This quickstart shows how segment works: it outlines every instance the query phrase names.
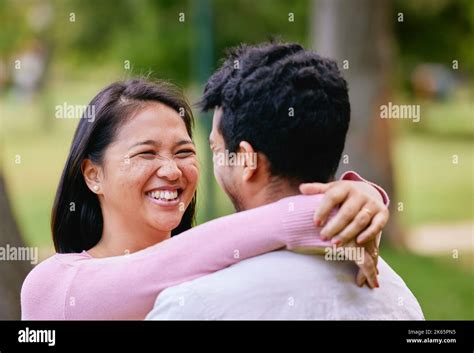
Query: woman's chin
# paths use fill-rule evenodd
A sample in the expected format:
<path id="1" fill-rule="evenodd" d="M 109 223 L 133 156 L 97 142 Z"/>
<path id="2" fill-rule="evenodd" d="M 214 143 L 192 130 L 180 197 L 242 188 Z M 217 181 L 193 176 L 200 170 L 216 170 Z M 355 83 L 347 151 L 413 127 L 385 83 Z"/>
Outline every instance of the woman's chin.
<path id="1" fill-rule="evenodd" d="M 182 216 L 182 214 L 178 214 L 174 217 L 168 214 L 168 217 L 163 217 L 153 218 L 152 222 L 151 223 L 152 227 L 161 232 L 170 232 L 174 229 L 180 224 Z"/>
<path id="2" fill-rule="evenodd" d="M 146 206 L 147 217 L 151 226 L 156 229 L 162 232 L 165 231 L 171 231 L 177 227 L 178 227 L 184 215 L 181 199 L 179 200 L 180 204 L 171 206 L 171 205 L 162 206 L 152 201 L 151 205 L 148 198 Z"/>

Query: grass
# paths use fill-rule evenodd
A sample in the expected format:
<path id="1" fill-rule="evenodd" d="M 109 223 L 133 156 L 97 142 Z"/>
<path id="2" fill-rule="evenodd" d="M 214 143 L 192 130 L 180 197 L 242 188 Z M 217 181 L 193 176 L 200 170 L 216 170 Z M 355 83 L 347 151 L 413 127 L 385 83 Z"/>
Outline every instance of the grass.
<path id="1" fill-rule="evenodd" d="M 474 215 L 474 151 L 473 144 L 466 140 L 458 141 L 450 138 L 444 139 L 423 134 L 419 135 L 407 134 L 398 139 L 395 149 L 394 161 L 398 193 L 392 202 L 403 202 L 403 210 L 401 214 L 401 221 L 409 227 L 432 222 L 452 222 L 472 219 Z"/>
<path id="2" fill-rule="evenodd" d="M 2 106 L 3 167 L 11 197 L 11 201 L 21 230 L 26 242 L 34 246 L 52 246 L 49 225 L 49 216 L 55 191 L 77 121 L 57 119 L 48 122 L 49 126 L 43 125 L 39 115 L 45 112 L 43 99 L 30 102 L 19 102 L 4 96 L 1 100 Z M 450 137 L 443 137 L 438 134 L 415 133 L 408 131 L 401 131 L 395 143 L 394 158 L 398 196 L 393 198 L 393 202 L 403 202 L 404 208 L 399 217 L 405 226 L 410 227 L 431 222 L 450 222 L 473 219 L 474 183 L 473 171 L 474 151 L 472 143 L 466 139 L 457 140 Z M 435 257 L 426 257 L 384 248 L 382 254 L 385 259 L 404 279 L 419 300 L 427 319 L 474 319 L 473 307 L 474 297 L 473 287 L 474 271 L 458 265 L 451 259 Z M 102 83 L 83 85 L 64 83 L 64 86 L 51 87 L 49 102 L 66 102 L 73 104 L 86 104 Z M 216 217 L 232 212 L 231 204 L 215 184 L 209 186 L 202 177 L 199 188 L 198 203 L 198 220 L 202 221 L 208 218 L 205 208 L 208 203 L 209 187 L 217 194 L 214 208 Z M 195 138 L 201 158 L 207 150 L 207 137 L 202 127 L 198 125 Z M 436 105 L 429 109 L 439 118 L 450 111 L 436 112 Z M 212 168 L 202 160 L 201 171 Z M 453 165 L 453 155 L 458 155 L 459 163 Z M 15 163 L 17 155 L 21 156 L 21 163 Z M 442 125 L 434 123 L 437 129 Z"/>
<path id="3" fill-rule="evenodd" d="M 423 109 L 420 123 L 413 126 L 433 135 L 445 136 L 450 135 L 459 138 L 472 138 L 474 131 L 473 112 L 474 106 L 472 102 L 473 98 L 466 90 L 463 98 L 459 97 L 447 102 L 424 103 L 422 106 Z"/>
<path id="4" fill-rule="evenodd" d="M 420 303 L 426 319 L 431 320 L 474 320 L 474 272 L 463 269 L 455 263 L 456 259 L 450 259 L 446 257 L 431 257 L 421 256 L 401 251 L 396 251 L 390 248 L 382 248 L 381 255 L 384 259 L 403 279 Z M 462 253 L 461 251 L 460 256 L 466 256 L 471 258 L 471 269 L 472 267 L 472 253 Z"/>

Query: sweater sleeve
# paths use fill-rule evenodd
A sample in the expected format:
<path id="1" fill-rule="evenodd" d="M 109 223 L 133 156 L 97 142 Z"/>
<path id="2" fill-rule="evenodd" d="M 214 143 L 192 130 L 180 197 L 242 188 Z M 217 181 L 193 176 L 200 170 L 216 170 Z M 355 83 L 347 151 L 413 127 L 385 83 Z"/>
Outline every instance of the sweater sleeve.
<path id="1" fill-rule="evenodd" d="M 340 180 L 343 180 L 358 181 L 367 183 L 375 188 L 380 194 L 383 200 L 384 204 L 388 207 L 390 203 L 390 200 L 388 195 L 384 189 L 378 185 L 363 178 L 357 173 L 353 171 L 348 171 L 344 173 L 341 176 Z"/>
<path id="2" fill-rule="evenodd" d="M 242 260 L 284 247 L 293 248 L 297 247 L 310 248 L 329 246 L 329 242 L 322 241 L 319 237 L 319 229 L 314 226 L 312 220 L 313 214 L 323 195 L 305 196 L 287 197 L 274 203 L 214 220 L 193 228 L 170 239 L 133 254 L 100 259 L 86 259 L 78 262 L 74 277 L 70 282 L 64 300 L 65 319 L 143 319 L 152 308 L 156 296 L 164 289 L 222 269 Z"/>

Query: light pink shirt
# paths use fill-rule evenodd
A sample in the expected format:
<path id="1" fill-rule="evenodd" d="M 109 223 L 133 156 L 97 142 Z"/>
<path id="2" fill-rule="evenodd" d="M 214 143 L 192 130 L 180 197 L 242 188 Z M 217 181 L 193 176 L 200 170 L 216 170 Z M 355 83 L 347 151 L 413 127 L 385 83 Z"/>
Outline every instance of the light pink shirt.
<path id="1" fill-rule="evenodd" d="M 295 196 L 282 199 L 274 203 L 214 220 L 193 228 L 177 236 L 132 254 L 106 258 L 92 258 L 87 252 L 63 254 L 56 254 L 35 267 L 24 281 L 21 293 L 22 320 L 88 320 L 143 319 L 152 308 L 157 295 L 166 288 L 218 271 L 242 260 L 285 247 L 289 249 L 305 247 L 327 247 L 330 242 L 323 242 L 319 237 L 318 229 L 314 227 L 312 220 L 313 214 L 323 195 Z M 359 177 L 354 172 L 348 179 L 355 180 Z M 389 197 L 379 187 L 386 203 Z"/>

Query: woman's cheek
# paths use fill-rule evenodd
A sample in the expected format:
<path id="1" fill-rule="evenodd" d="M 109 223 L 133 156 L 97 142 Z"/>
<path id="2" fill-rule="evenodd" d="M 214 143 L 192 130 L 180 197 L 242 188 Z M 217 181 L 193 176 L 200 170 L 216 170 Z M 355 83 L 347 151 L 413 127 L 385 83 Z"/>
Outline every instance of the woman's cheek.
<path id="1" fill-rule="evenodd" d="M 186 179 L 188 187 L 192 187 L 194 189 L 193 194 L 194 192 L 197 187 L 197 186 L 199 179 L 199 165 L 197 161 L 195 161 L 188 166 L 184 169 L 183 174 Z"/>
<path id="2" fill-rule="evenodd" d="M 199 179 L 199 166 L 197 162 L 196 163 L 192 163 L 182 168 L 183 177 L 185 180 L 186 185 L 185 200 L 183 200 L 187 208 L 190 203 L 196 191 Z"/>
<path id="3" fill-rule="evenodd" d="M 120 170 L 121 188 L 131 197 L 136 193 L 130 193 L 131 190 L 135 190 L 141 194 L 147 182 L 153 174 L 153 169 L 151 163 L 148 165 L 144 163 L 130 162 L 129 166 L 123 166 Z"/>

